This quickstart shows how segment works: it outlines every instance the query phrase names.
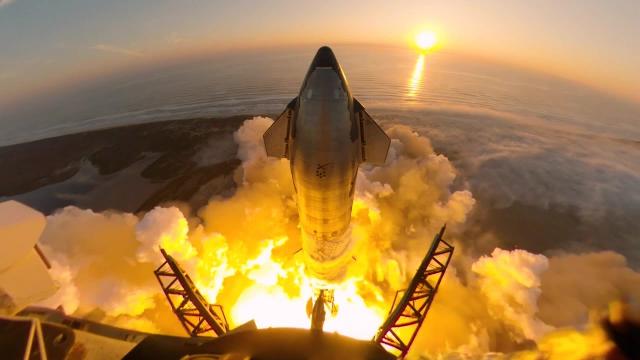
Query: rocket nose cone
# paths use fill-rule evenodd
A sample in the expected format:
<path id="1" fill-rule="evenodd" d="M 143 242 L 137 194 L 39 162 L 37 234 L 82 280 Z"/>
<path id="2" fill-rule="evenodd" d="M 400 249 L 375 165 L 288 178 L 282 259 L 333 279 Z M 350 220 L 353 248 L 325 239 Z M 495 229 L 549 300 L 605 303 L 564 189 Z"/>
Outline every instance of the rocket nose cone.
<path id="1" fill-rule="evenodd" d="M 317 52 L 312 62 L 311 69 L 314 69 L 318 67 L 329 67 L 337 71 L 339 67 L 337 60 L 332 50 L 326 46 L 322 46 Z"/>

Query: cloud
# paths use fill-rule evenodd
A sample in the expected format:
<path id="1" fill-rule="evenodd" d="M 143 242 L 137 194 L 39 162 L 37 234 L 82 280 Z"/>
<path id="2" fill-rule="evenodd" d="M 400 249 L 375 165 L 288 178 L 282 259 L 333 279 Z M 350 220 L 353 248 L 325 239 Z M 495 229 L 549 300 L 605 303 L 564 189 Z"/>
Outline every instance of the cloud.
<path id="1" fill-rule="evenodd" d="M 97 44 L 91 47 L 91 48 L 95 50 L 112 53 L 130 56 L 140 57 L 145 55 L 141 52 L 136 50 L 119 47 L 107 44 Z"/>
<path id="2" fill-rule="evenodd" d="M 481 197 L 491 196 L 499 206 L 506 207 L 516 200 L 546 208 L 552 203 L 578 207 L 585 210 L 609 208 L 611 204 L 621 204 L 617 208 L 635 207 L 639 200 L 640 169 L 637 162 L 638 142 L 622 140 L 620 134 L 606 134 L 586 123 L 581 129 L 575 126 L 548 125 L 543 119 L 484 111 L 462 109 L 442 109 L 422 114 L 409 122 L 419 133 L 427 134 L 438 148 L 453 159 L 454 163 L 469 179 L 474 192 Z"/>
<path id="3" fill-rule="evenodd" d="M 14 2 L 14 0 L 0 0 L 0 8 L 4 6 L 6 6 Z"/>
<path id="4" fill-rule="evenodd" d="M 640 251 L 636 244 L 640 226 L 636 220 L 640 214 L 640 169 L 638 158 L 639 142 L 626 139 L 640 136 L 637 130 L 624 132 L 614 127 L 606 131 L 584 119 L 584 124 L 551 124 L 543 118 L 455 107 L 442 107 L 419 112 L 393 116 L 388 120 L 409 125 L 420 134 L 428 136 L 437 151 L 447 156 L 460 173 L 461 184 L 468 185 L 479 205 L 475 218 L 479 230 L 472 237 L 478 239 L 487 233 L 497 239 L 481 252 L 486 252 L 497 246 L 509 248 L 516 246 L 530 251 L 541 252 L 560 249 L 571 251 L 595 251 L 609 249 L 625 254 L 632 266 L 640 265 Z"/>

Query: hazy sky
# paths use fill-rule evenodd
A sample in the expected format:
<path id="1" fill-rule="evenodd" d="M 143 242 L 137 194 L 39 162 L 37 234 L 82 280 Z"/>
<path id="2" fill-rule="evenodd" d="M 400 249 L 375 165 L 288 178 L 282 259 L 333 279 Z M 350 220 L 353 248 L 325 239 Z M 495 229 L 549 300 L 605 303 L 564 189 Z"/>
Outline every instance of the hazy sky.
<path id="1" fill-rule="evenodd" d="M 295 44 L 377 43 L 407 45 L 419 29 L 434 29 L 440 41 L 440 50 L 477 55 L 544 71 L 589 84 L 640 101 L 640 0 L 509 1 L 501 0 L 471 1 L 343 1 L 328 0 L 311 2 L 287 0 L 269 1 L 139 0 L 135 1 L 65 0 L 0 0 L 0 85 L 0 97 L 7 99 L 28 95 L 36 89 L 110 70 L 121 66 L 155 61 L 174 56 L 231 47 L 236 48 Z"/>

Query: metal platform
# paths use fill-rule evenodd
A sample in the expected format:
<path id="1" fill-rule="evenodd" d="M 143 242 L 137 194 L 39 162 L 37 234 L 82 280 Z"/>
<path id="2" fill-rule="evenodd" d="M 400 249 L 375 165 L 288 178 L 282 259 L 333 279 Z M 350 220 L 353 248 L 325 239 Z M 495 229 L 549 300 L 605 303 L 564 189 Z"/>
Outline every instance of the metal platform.
<path id="1" fill-rule="evenodd" d="M 408 352 L 423 322 L 436 294 L 441 281 L 449 264 L 454 248 L 443 239 L 446 226 L 443 226 L 440 232 L 436 235 L 430 248 L 409 285 L 408 288 L 397 292 L 388 317 L 379 330 L 373 341 L 383 346 L 386 350 L 400 358 L 404 358 Z M 396 307 L 397 298 L 400 299 Z"/>
<path id="2" fill-rule="evenodd" d="M 208 303 L 197 289 L 191 279 L 170 255 L 168 255 L 164 249 L 159 249 L 166 261 L 154 271 L 154 272 L 172 309 L 187 332 L 191 337 L 204 336 L 219 336 L 223 335 L 229 331 L 229 326 L 225 315 L 222 306 Z"/>

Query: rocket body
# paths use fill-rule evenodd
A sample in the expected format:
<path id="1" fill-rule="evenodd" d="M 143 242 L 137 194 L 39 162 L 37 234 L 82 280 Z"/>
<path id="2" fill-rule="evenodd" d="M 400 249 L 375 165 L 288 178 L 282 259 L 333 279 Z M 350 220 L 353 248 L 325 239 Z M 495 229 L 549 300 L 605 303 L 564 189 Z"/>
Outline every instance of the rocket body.
<path id="1" fill-rule="evenodd" d="M 317 279 L 329 282 L 339 280 L 344 274 L 351 259 L 350 251 L 352 243 L 349 229 L 355 184 L 359 165 L 365 161 L 379 164 L 384 163 L 390 140 L 351 94 L 347 81 L 331 49 L 322 46 L 318 51 L 310 66 L 298 96 L 291 101 L 283 113 L 263 135 L 268 156 L 285 157 L 289 159 L 302 232 L 302 245 L 307 272 Z"/>

